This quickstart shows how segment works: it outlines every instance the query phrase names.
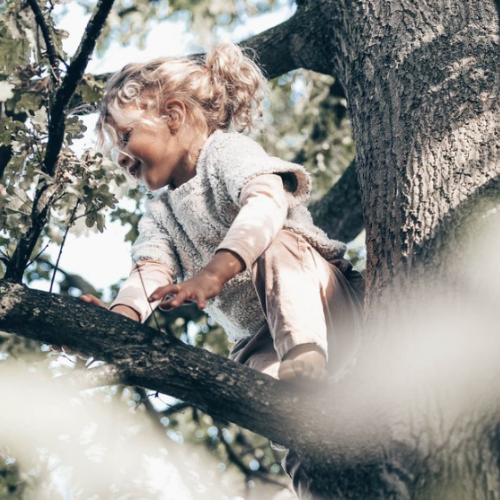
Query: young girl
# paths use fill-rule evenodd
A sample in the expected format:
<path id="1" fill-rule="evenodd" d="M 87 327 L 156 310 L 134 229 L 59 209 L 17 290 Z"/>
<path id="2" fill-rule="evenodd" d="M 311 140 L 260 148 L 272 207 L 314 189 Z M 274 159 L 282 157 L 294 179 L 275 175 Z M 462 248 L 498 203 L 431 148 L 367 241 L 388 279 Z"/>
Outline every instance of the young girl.
<path id="1" fill-rule="evenodd" d="M 134 268 L 110 309 L 139 321 L 146 321 L 152 307 L 172 308 L 193 300 L 223 326 L 234 346 L 230 355 L 231 359 L 283 380 L 319 383 L 342 372 L 352 361 L 358 342 L 363 280 L 342 257 L 346 245 L 330 239 L 315 226 L 304 204 L 309 193 L 310 179 L 303 167 L 267 155 L 257 143 L 242 134 L 227 132 L 231 125 L 241 130 L 252 127 L 259 118 L 266 80 L 257 66 L 235 45 L 225 44 L 208 53 L 204 65 L 190 58 L 165 58 L 142 64 L 129 64 L 109 80 L 97 128 L 101 144 L 107 152 L 119 150 L 118 163 L 149 189 L 156 192 L 139 224 L 139 237 L 132 249 Z M 295 457 L 289 454 L 287 466 L 299 495 L 309 499 L 308 482 Z M 92 296 L 83 296 L 83 301 L 96 302 Z"/>

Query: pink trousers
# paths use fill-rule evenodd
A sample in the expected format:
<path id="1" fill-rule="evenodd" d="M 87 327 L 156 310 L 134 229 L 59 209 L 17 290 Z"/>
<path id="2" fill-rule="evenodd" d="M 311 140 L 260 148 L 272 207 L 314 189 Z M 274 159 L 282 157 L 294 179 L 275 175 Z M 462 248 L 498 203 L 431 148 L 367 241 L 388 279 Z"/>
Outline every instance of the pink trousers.
<path id="1" fill-rule="evenodd" d="M 236 342 L 229 356 L 231 359 L 276 378 L 280 362 L 289 350 L 298 345 L 311 343 L 317 345 L 327 357 L 327 369 L 332 379 L 339 378 L 348 371 L 353 362 L 360 342 L 363 323 L 362 311 L 364 291 L 364 280 L 348 261 L 341 259 L 328 262 L 308 243 L 299 235 L 287 230 L 281 230 L 269 248 L 258 258 L 253 267 L 253 281 L 268 324 L 253 336 Z M 315 499 L 314 486 L 310 482 L 295 452 L 289 450 L 282 464 L 286 472 L 291 476 L 295 490 L 301 500 Z"/>

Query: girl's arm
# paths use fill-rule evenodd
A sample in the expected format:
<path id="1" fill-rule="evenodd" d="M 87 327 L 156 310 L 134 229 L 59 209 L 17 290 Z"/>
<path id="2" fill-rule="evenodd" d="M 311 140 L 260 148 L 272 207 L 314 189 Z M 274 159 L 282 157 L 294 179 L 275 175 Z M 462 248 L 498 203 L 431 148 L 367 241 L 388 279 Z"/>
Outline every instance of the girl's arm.
<path id="1" fill-rule="evenodd" d="M 288 205 L 281 177 L 273 174 L 263 174 L 255 177 L 248 182 L 242 190 L 240 198 L 241 209 L 220 246 L 217 248 L 215 256 L 200 273 L 193 278 L 177 285 L 164 286 L 159 288 L 151 295 L 150 299 L 155 302 L 168 295 L 174 296 L 160 303 L 160 308 L 168 309 L 182 305 L 185 301 L 196 301 L 200 309 L 205 308 L 206 300 L 218 296 L 224 284 L 246 268 L 251 268 L 256 259 L 266 250 L 284 224 L 287 215 Z"/>
<path id="2" fill-rule="evenodd" d="M 133 268 L 129 277 L 121 287 L 119 292 L 116 298 L 110 306 L 111 311 L 121 314 L 144 323 L 160 301 L 153 303 L 149 302 L 149 297 L 153 291 L 160 287 L 173 282 L 172 275 L 166 265 L 160 262 L 145 260 L 137 263 Z"/>
<path id="3" fill-rule="evenodd" d="M 234 252 L 241 257 L 245 264 L 245 268 L 250 268 L 260 255 L 262 255 L 284 225 L 288 211 L 288 204 L 282 180 L 279 175 L 271 174 L 255 176 L 243 187 L 240 197 L 241 209 L 226 236 L 216 251 L 227 250 Z"/>

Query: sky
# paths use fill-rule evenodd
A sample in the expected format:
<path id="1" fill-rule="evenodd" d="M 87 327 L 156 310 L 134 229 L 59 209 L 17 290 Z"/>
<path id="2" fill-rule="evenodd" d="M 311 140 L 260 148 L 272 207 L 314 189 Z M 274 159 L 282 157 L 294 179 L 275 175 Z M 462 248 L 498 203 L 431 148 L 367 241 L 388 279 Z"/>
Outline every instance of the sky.
<path id="1" fill-rule="evenodd" d="M 69 232 L 61 258 L 59 267 L 65 271 L 80 275 L 96 288 L 105 290 L 104 300 L 110 301 L 111 297 L 106 289 L 127 276 L 131 268 L 130 251 L 130 243 L 123 243 L 128 229 L 117 223 L 108 222 L 103 234 L 87 229 L 81 224 Z M 102 57 L 95 56 L 89 63 L 88 71 L 95 74 L 116 71 L 129 62 L 140 62 L 162 56 L 186 54 L 195 50 L 197 42 L 195 34 L 187 32 L 182 22 L 167 22 L 156 23 L 148 33 L 144 49 L 140 49 L 134 44 L 123 47 L 114 41 Z M 250 18 L 231 33 L 217 32 L 218 37 L 215 41 L 238 41 L 276 25 L 289 18 L 293 12 L 291 7 L 284 5 L 275 12 L 255 18 Z M 69 55 L 74 53 L 82 36 L 88 17 L 76 1 L 64 4 L 65 14 L 61 17 L 58 27 L 68 32 L 69 36 L 64 42 L 64 49 Z M 78 141 L 76 148 L 81 152 L 96 145 L 93 130 L 97 116 L 91 115 L 84 118 L 88 131 L 84 138 Z M 60 248 L 52 243 L 45 252 L 55 262 Z M 39 281 L 29 284 L 34 288 L 49 290 L 49 282 Z M 128 202 L 122 198 L 120 205 L 126 207 Z M 168 32 L 168 43 L 164 43 Z M 56 286 L 53 291 L 58 291 Z"/>

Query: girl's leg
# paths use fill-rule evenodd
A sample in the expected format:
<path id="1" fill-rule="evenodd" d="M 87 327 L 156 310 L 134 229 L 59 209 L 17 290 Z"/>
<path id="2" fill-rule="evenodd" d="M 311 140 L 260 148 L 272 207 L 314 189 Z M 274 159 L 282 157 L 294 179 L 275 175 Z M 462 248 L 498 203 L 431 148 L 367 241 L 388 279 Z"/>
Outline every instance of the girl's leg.
<path id="1" fill-rule="evenodd" d="M 281 231 L 269 248 L 257 261 L 253 269 L 254 283 L 268 323 L 264 328 L 251 338 L 238 341 L 229 355 L 231 359 L 278 379 L 283 359 L 294 349 L 303 346 L 312 346 L 328 359 L 327 370 L 337 378 L 344 373 L 353 359 L 361 335 L 364 280 L 345 259 L 328 262 L 298 235 L 288 231 Z M 301 500 L 319 500 L 320 496 L 314 492 L 314 488 L 296 453 L 289 449 L 281 465 L 292 479 L 295 492 Z"/>
<path id="2" fill-rule="evenodd" d="M 255 263 L 253 269 L 254 284 L 267 320 L 280 365 L 278 378 L 290 378 L 297 377 L 318 378 L 318 367 L 322 370 L 327 359 L 329 376 L 341 376 L 353 360 L 360 340 L 362 321 L 363 280 L 346 260 L 341 259 L 331 262 L 326 261 L 318 252 L 299 235 L 283 229 L 266 251 Z"/>
<path id="3" fill-rule="evenodd" d="M 278 371 L 280 364 L 274 346 L 273 339 L 266 325 L 253 337 L 236 342 L 229 355 L 230 359 L 267 374 L 278 379 Z M 281 464 L 286 473 L 291 477 L 294 490 L 300 500 L 312 500 L 315 498 L 310 491 L 311 483 L 304 470 L 296 453 L 278 445 L 271 443 L 271 445 L 282 451 L 287 452 Z"/>
<path id="4" fill-rule="evenodd" d="M 237 362 L 245 365 L 251 368 L 266 374 L 274 378 L 278 378 L 278 371 L 280 363 L 274 348 L 273 339 L 266 324 L 258 333 L 251 337 L 237 341 L 229 354 L 229 358 Z"/>

